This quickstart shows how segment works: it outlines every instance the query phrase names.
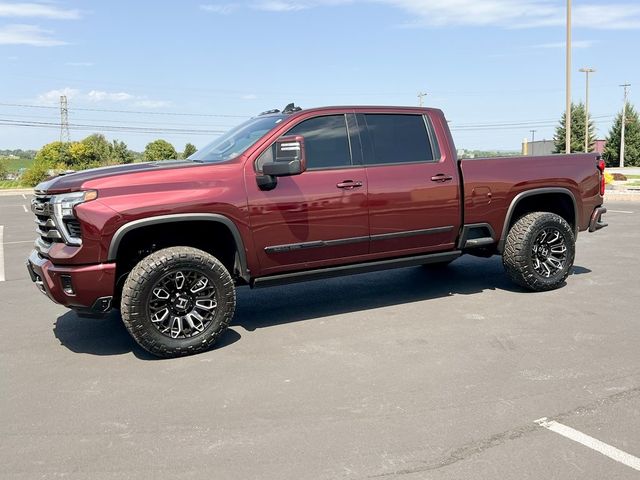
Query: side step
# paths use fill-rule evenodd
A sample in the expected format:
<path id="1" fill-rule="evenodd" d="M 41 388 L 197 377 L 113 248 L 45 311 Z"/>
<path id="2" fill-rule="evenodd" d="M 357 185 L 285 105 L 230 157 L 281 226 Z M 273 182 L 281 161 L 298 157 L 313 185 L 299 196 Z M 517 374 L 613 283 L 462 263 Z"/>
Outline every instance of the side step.
<path id="1" fill-rule="evenodd" d="M 455 251 L 391 259 L 347 265 L 290 273 L 281 274 L 257 278 L 251 283 L 251 287 L 255 288 L 275 286 L 347 275 L 366 273 L 377 271 L 435 263 L 452 261 L 460 256 L 462 252 L 456 249 Z"/>

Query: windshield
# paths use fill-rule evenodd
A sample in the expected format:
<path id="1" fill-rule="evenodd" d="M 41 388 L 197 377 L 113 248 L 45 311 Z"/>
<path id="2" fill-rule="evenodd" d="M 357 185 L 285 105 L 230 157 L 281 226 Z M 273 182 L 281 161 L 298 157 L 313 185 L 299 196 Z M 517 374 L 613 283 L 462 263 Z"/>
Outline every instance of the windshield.
<path id="1" fill-rule="evenodd" d="M 271 115 L 267 116 L 253 118 L 241 124 L 222 135 L 204 147 L 188 157 L 189 160 L 203 162 L 221 162 L 235 157 L 241 154 L 282 121 L 287 116 L 283 115 Z"/>

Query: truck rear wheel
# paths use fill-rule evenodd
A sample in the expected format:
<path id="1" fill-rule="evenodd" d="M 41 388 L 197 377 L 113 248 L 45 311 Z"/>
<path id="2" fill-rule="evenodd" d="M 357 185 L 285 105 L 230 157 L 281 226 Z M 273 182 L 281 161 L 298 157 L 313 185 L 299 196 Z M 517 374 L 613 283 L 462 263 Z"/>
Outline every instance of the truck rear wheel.
<path id="1" fill-rule="evenodd" d="M 137 264 L 129 274 L 122 291 L 121 310 L 123 322 L 130 334 L 142 348 L 159 357 L 176 357 L 194 354 L 209 349 L 227 327 L 235 311 L 235 287 L 229 272 L 219 260 L 204 251 L 189 247 L 171 247 L 152 253 Z"/>
<path id="2" fill-rule="evenodd" d="M 545 291 L 560 288 L 572 269 L 575 253 L 575 238 L 572 228 L 563 218 L 556 214 L 545 212 L 535 212 L 526 215 L 519 219 L 512 227 L 508 233 L 502 258 L 504 267 L 512 280 L 516 283 L 530 290 L 537 291 Z"/>

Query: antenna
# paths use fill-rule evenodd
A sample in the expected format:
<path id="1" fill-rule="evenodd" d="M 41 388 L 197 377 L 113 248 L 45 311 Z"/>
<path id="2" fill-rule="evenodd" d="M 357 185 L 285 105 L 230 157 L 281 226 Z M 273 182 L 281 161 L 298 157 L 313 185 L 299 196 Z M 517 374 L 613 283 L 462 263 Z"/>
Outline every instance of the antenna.
<path id="1" fill-rule="evenodd" d="M 63 94 L 60 98 L 60 113 L 61 117 L 60 126 L 60 142 L 65 143 L 69 143 L 70 141 L 69 123 L 68 114 L 68 104 L 67 97 Z"/>

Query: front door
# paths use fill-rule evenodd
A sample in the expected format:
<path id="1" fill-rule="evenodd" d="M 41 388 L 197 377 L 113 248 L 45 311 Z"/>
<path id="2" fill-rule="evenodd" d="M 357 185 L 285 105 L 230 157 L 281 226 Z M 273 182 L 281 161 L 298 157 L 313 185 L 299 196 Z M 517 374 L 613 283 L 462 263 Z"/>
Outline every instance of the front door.
<path id="1" fill-rule="evenodd" d="M 259 174 L 261 164 L 272 159 L 273 147 L 267 148 L 254 164 L 248 161 L 245 172 L 250 220 L 254 242 L 260 266 L 260 276 L 277 273 L 352 262 L 369 251 L 367 196 L 367 184 L 364 166 L 354 164 L 346 115 L 325 115 L 302 120 L 284 135 L 302 135 L 305 140 L 307 170 L 300 175 L 278 178 L 276 187 L 269 191 L 259 190 L 255 178 Z"/>

